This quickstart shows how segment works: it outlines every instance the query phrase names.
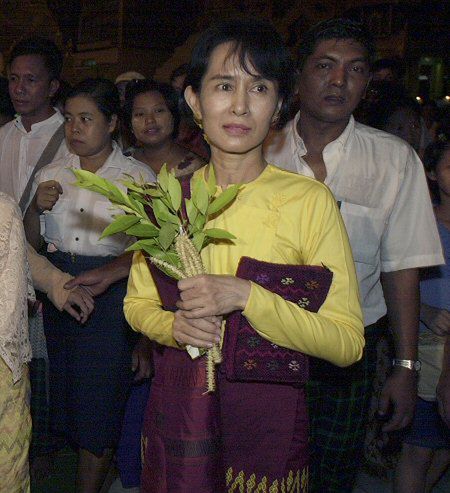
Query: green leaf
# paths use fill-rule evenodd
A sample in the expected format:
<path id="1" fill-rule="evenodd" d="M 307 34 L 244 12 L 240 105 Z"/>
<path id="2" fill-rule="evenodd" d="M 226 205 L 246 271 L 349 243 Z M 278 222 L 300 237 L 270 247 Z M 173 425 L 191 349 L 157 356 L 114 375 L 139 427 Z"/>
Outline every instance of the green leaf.
<path id="1" fill-rule="evenodd" d="M 206 189 L 205 185 L 203 181 L 199 176 L 194 181 L 192 188 L 192 192 L 191 197 L 194 203 L 197 208 L 202 214 L 206 214 L 207 208 L 208 210 L 209 198 L 208 193 Z"/>
<path id="2" fill-rule="evenodd" d="M 186 199 L 185 202 L 186 210 L 188 218 L 190 224 L 193 224 L 198 214 L 198 210 L 195 206 L 191 199 Z"/>
<path id="3" fill-rule="evenodd" d="M 101 236 L 100 239 L 102 239 L 106 237 L 120 232 L 124 232 L 130 227 L 139 222 L 139 218 L 135 216 L 127 215 L 119 215 L 114 218 L 112 223 L 106 227 Z"/>
<path id="4" fill-rule="evenodd" d="M 194 230 L 195 232 L 200 231 L 202 230 L 206 222 L 206 216 L 202 214 L 199 213 L 194 222 L 192 226 L 194 227 Z"/>
<path id="5" fill-rule="evenodd" d="M 134 236 L 141 238 L 149 238 L 158 237 L 159 233 L 159 229 L 155 225 L 151 224 L 144 224 L 136 224 L 130 227 L 126 232 L 127 235 Z"/>
<path id="6" fill-rule="evenodd" d="M 168 188 L 168 184 L 169 176 L 166 163 L 164 164 L 161 169 L 158 175 L 157 176 L 157 181 L 163 191 L 167 192 Z"/>
<path id="7" fill-rule="evenodd" d="M 211 164 L 208 169 L 208 178 L 207 183 L 208 193 L 210 197 L 214 197 L 217 187 L 216 179 L 215 174 L 214 168 Z"/>
<path id="8" fill-rule="evenodd" d="M 171 204 L 174 211 L 177 213 L 181 206 L 182 193 L 180 183 L 171 172 L 168 176 L 168 191 L 170 198 Z"/>
<path id="9" fill-rule="evenodd" d="M 179 223 L 178 217 L 171 213 L 168 208 L 163 202 L 162 199 L 153 199 L 153 212 L 157 220 L 159 225 L 162 226 L 167 222 L 173 223 L 178 225 Z"/>
<path id="10" fill-rule="evenodd" d="M 174 225 L 165 223 L 167 224 L 162 225 L 161 229 L 159 230 L 159 234 L 158 239 L 161 246 L 163 250 L 167 250 L 173 242 L 177 234 L 177 229 Z"/>
<path id="11" fill-rule="evenodd" d="M 155 198 L 159 198 L 162 196 L 162 192 L 156 188 L 149 188 L 144 192 L 146 192 L 145 195 Z"/>
<path id="12" fill-rule="evenodd" d="M 207 210 L 208 216 L 216 213 L 224 208 L 232 202 L 235 198 L 239 190 L 239 185 L 232 185 L 224 191 L 216 198 L 212 201 Z"/>
<path id="13" fill-rule="evenodd" d="M 205 228 L 204 233 L 207 237 L 217 239 L 227 239 L 231 240 L 237 238 L 232 234 L 230 233 L 225 230 L 217 228 L 209 228 L 211 229 L 206 229 Z"/>
<path id="14" fill-rule="evenodd" d="M 127 248 L 126 251 L 142 251 L 140 250 L 148 251 L 145 249 L 151 249 L 155 253 L 146 252 L 151 255 L 155 256 L 155 254 L 161 250 L 155 239 L 148 239 L 146 240 L 139 240 L 134 243 Z"/>
<path id="15" fill-rule="evenodd" d="M 203 246 L 204 242 L 206 236 L 204 232 L 198 232 L 193 235 L 192 242 L 197 251 L 200 252 Z"/>

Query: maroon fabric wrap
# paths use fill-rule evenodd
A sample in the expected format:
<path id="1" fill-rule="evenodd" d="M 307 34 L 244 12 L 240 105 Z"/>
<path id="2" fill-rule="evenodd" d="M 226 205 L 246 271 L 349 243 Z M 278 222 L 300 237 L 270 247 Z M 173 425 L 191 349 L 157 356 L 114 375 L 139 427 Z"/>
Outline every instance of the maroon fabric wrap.
<path id="1" fill-rule="evenodd" d="M 308 357 L 302 353 L 277 346 L 259 335 L 240 312 L 234 312 L 227 319 L 223 349 L 226 376 L 229 380 L 303 384 L 308 380 L 309 368 Z M 333 276 L 331 271 L 325 267 L 315 266 L 277 264 L 260 261 L 247 257 L 242 257 L 239 263 L 236 276 L 244 279 L 251 280 L 288 301 L 294 302 L 308 311 L 317 312 L 327 297 Z"/>

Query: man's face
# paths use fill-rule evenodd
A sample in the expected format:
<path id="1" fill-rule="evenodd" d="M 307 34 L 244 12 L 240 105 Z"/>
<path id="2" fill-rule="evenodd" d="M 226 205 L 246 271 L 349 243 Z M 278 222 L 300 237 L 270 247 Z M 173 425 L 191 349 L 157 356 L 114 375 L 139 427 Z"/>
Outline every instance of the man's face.
<path id="1" fill-rule="evenodd" d="M 332 39 L 318 42 L 313 53 L 307 58 L 299 77 L 299 94 L 302 113 L 306 113 L 311 117 L 323 123 L 343 123 L 347 122 L 352 113 L 359 103 L 364 94 L 370 78 L 370 72 L 366 49 L 358 42 L 352 39 Z"/>
<path id="2" fill-rule="evenodd" d="M 13 60 L 9 69 L 9 93 L 15 109 L 21 116 L 37 122 L 42 118 L 46 119 L 51 101 L 59 86 L 58 80 L 51 80 L 43 59 L 40 55 L 21 55 Z"/>

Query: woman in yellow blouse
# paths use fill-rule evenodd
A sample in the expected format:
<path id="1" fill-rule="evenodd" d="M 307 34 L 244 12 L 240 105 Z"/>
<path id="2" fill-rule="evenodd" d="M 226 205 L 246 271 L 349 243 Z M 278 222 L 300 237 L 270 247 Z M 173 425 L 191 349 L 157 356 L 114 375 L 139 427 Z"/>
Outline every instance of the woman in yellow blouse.
<path id="1" fill-rule="evenodd" d="M 197 120 L 201 121 L 211 147 L 211 164 L 195 173 L 206 179 L 212 166 L 219 186 L 223 189 L 234 183 L 242 184 L 236 200 L 223 212 L 207 224 L 208 228 L 223 228 L 235 235 L 236 241 L 207 245 L 200 254 L 208 274 L 179 281 L 180 299 L 176 313 L 163 310 L 158 292 L 143 255 L 135 253 L 125 300 L 125 314 L 130 325 L 161 345 L 179 349 L 186 344 L 208 348 L 221 339 L 220 318 L 238 309 L 261 336 L 274 344 L 327 360 L 340 366 L 350 365 L 361 358 L 364 343 L 362 318 L 353 261 L 345 230 L 336 203 L 327 188 L 319 182 L 278 169 L 263 161 L 262 144 L 271 125 L 285 120 L 293 85 L 293 70 L 287 50 L 271 27 L 259 21 L 231 21 L 210 29 L 203 34 L 193 52 L 185 97 Z M 174 373 L 167 364 L 162 371 L 167 374 L 158 380 L 158 366 L 147 413 L 149 419 L 151 406 L 161 406 L 157 414 L 162 420 L 151 433 L 161 432 L 159 437 L 146 437 L 160 442 L 160 449 L 145 442 L 148 452 L 145 457 L 142 492 L 203 492 L 234 491 L 238 484 L 273 485 L 298 481 L 298 491 L 307 491 L 307 467 L 294 467 L 287 456 L 295 440 L 281 443 L 272 435 L 270 450 L 249 450 L 247 455 L 264 455 L 264 469 L 236 470 L 226 445 L 223 415 L 219 419 L 218 449 L 198 436 L 194 439 L 166 439 L 172 430 L 165 428 L 164 417 L 172 411 L 164 408 L 164 396 L 157 395 Z M 235 277 L 239 261 L 243 255 L 259 260 L 280 264 L 325 266 L 334 273 L 330 291 L 318 313 L 311 313 L 298 304 L 287 301 L 256 283 Z M 206 448 L 220 457 L 222 479 L 198 480 L 198 470 L 214 476 L 210 469 L 197 469 L 197 474 L 177 469 L 177 459 L 199 460 Z M 260 407 L 248 425 L 248 437 L 263 420 Z M 260 382 L 243 384 L 241 396 L 250 395 L 255 388 L 266 389 Z M 286 398 L 301 402 L 303 390 L 295 388 Z M 274 462 L 283 464 L 281 474 L 267 472 Z M 175 378 L 166 392 L 179 392 Z M 219 379 L 219 394 L 230 383 Z M 277 415 L 276 402 L 268 402 L 271 412 Z M 297 430 L 299 421 L 293 417 L 293 430 Z M 233 419 L 240 422 L 245 417 L 236 415 Z M 235 448 L 246 446 L 235 441 Z M 148 457 L 162 454 L 164 458 Z"/>

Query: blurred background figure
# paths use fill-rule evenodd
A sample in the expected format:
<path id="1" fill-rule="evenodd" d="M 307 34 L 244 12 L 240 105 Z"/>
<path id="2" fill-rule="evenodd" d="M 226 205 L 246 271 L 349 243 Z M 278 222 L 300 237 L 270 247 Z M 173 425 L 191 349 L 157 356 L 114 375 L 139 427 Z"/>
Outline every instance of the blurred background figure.
<path id="1" fill-rule="evenodd" d="M 10 98 L 9 93 L 8 86 L 9 84 L 7 78 L 0 77 L 0 127 L 7 123 L 13 119 L 15 115 L 15 110 Z"/>

